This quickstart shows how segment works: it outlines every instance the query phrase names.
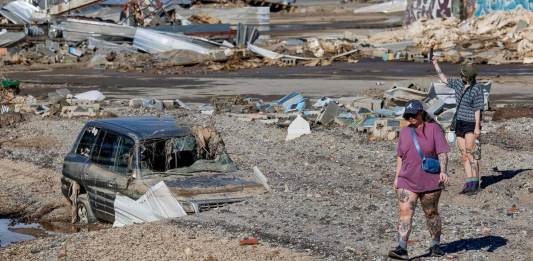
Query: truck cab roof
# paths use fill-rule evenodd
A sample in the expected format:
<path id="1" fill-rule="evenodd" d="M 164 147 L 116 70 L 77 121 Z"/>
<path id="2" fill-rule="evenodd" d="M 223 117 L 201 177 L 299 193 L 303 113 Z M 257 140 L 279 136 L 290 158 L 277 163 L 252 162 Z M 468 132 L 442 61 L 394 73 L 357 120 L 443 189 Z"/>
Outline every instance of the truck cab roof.
<path id="1" fill-rule="evenodd" d="M 144 140 L 157 138 L 187 136 L 191 134 L 191 129 L 188 127 L 178 127 L 175 119 L 170 117 L 165 117 L 161 118 L 157 117 L 129 117 L 125 118 L 115 118 L 95 120 L 87 122 L 87 126 L 91 126 L 103 128 L 109 130 L 135 138 L 139 140 Z"/>

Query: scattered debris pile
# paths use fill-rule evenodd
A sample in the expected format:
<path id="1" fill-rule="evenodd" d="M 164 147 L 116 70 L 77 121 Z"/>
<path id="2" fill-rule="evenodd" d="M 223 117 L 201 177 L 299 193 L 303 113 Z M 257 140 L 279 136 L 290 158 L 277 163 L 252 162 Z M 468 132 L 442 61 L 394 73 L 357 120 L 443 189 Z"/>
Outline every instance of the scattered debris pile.
<path id="1" fill-rule="evenodd" d="M 455 112 L 456 103 L 453 91 L 440 82 L 435 82 L 428 88 L 421 88 L 414 84 L 410 84 L 406 87 L 396 85 L 379 97 L 370 97 L 366 96 L 333 98 L 323 97 L 317 100 L 310 100 L 297 92 L 291 93 L 280 99 L 270 103 L 266 103 L 259 99 L 253 98 L 245 98 L 238 96 L 217 96 L 212 99 L 212 104 L 204 106 L 203 114 L 220 113 L 225 113 L 242 121 L 256 121 L 288 129 L 287 141 L 295 139 L 306 134 L 310 134 L 313 128 L 320 128 L 325 126 L 336 125 L 352 127 L 363 133 L 368 133 L 371 140 L 392 140 L 398 137 L 400 128 L 409 124 L 402 117 L 405 103 L 409 100 L 415 99 L 423 102 L 426 111 L 448 131 Z M 485 100 L 485 110 L 489 109 L 489 98 L 492 82 L 488 81 L 482 81 Z M 454 137 L 448 137 L 451 141 Z"/>
<path id="2" fill-rule="evenodd" d="M 446 19 L 424 20 L 418 21 L 412 24 L 407 31 L 407 37 L 412 39 L 419 46 L 423 48 L 433 48 L 442 52 L 443 59 L 457 63 L 463 57 L 470 59 L 477 63 L 485 63 L 494 64 L 524 62 L 533 62 L 533 13 L 525 10 L 518 10 L 513 12 L 498 12 L 460 22 L 456 19 Z"/>
<path id="3" fill-rule="evenodd" d="M 20 81 L 2 80 L 2 91 L 0 94 L 0 104 L 1 106 L 0 115 L 2 115 L 2 122 L 6 119 L 4 125 L 24 120 L 23 113 L 29 113 L 42 116 L 42 117 L 57 116 L 69 118 L 76 117 L 97 117 L 104 116 L 108 117 L 112 116 L 109 112 L 102 111 L 101 104 L 106 97 L 98 91 L 94 90 L 74 95 L 67 89 L 59 89 L 49 93 L 45 96 L 36 98 L 30 95 L 20 95 Z"/>
<path id="4" fill-rule="evenodd" d="M 245 52 L 247 46 L 254 43 L 259 37 L 259 31 L 265 30 L 270 20 L 270 8 L 278 11 L 291 9 L 293 2 L 251 1 L 243 1 L 241 5 L 228 7 L 229 2 L 223 1 L 224 9 L 203 4 L 211 1 L 185 1 L 127 0 L 124 5 L 113 2 L 101 4 L 94 0 L 53 4 L 31 4 L 22 0 L 17 0 L 5 4 L 0 11 L 0 64 L 6 65 L 57 64 L 67 64 L 82 63 L 94 68 L 105 68 L 125 71 L 176 66 L 186 66 L 190 65 L 221 62 L 254 59 L 254 53 Z M 230 66 L 210 67 L 219 70 L 234 68 Z M 256 64 L 275 64 L 259 60 Z M 233 55 L 240 50 L 241 55 Z"/>
<path id="5" fill-rule="evenodd" d="M 405 30 L 381 33 L 375 36 L 371 37 L 370 41 L 376 44 L 401 42 L 407 40 L 411 41 L 415 49 L 427 56 L 433 54 L 440 60 L 457 63 L 466 60 L 476 63 L 501 64 L 510 63 L 533 63 L 533 12 L 520 9 L 512 12 L 495 12 L 479 17 L 473 17 L 463 21 L 453 18 L 421 19 L 413 23 Z M 403 50 L 390 55 L 398 59 L 402 54 Z"/>

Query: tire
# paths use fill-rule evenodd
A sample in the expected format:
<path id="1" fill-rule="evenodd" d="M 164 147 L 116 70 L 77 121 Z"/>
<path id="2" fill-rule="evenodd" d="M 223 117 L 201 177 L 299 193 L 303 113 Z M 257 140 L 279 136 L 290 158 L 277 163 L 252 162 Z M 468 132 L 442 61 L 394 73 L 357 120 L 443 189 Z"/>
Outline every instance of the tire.
<path id="1" fill-rule="evenodd" d="M 95 223 L 97 220 L 90 206 L 88 196 L 87 194 L 82 194 L 78 196 L 77 201 L 76 207 L 77 215 L 77 222 L 75 223 L 83 225 Z"/>

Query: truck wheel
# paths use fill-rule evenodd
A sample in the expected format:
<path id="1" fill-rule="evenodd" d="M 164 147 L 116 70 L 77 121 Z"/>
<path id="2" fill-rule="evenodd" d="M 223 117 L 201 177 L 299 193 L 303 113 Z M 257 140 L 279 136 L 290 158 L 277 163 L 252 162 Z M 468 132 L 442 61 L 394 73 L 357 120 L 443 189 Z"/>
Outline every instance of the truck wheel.
<path id="1" fill-rule="evenodd" d="M 88 196 L 87 194 L 82 194 L 77 197 L 77 203 L 76 207 L 77 215 L 77 223 L 82 225 L 94 223 L 97 221 L 95 216 L 90 206 Z"/>

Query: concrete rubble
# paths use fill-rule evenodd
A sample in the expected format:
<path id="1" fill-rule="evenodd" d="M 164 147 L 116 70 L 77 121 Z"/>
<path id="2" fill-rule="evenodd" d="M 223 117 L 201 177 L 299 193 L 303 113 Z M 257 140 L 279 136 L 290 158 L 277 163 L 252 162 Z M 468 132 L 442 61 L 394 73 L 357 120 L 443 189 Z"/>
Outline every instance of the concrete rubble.
<path id="1" fill-rule="evenodd" d="M 147 0 L 142 4 L 147 10 L 142 9 L 136 1 L 125 1 L 123 5 L 112 1 L 105 4 L 92 0 L 78 0 L 65 3 L 33 5 L 21 0 L 6 3 L 0 10 L 0 19 L 5 18 L 6 28 L 0 24 L 0 47 L 6 47 L 4 55 L 0 56 L 0 63 L 4 65 L 67 64 L 87 63 L 90 68 L 105 69 L 114 69 L 122 71 L 142 70 L 152 67 L 170 67 L 200 64 L 207 65 L 210 70 L 230 70 L 263 66 L 280 65 L 297 65 L 293 61 L 273 62 L 271 55 L 265 56 L 259 47 L 254 48 L 253 44 L 260 38 L 260 34 L 268 29 L 270 22 L 270 13 L 283 10 L 290 11 L 294 3 L 290 2 L 279 3 L 264 1 L 243 1 L 245 6 L 228 4 L 228 8 L 213 8 L 198 1 L 169 1 L 162 5 L 157 1 Z M 35 36 L 47 38 L 45 47 Z M 245 52 L 249 47 L 253 52 Z M 257 56 L 266 58 L 257 60 Z"/>
<path id="2" fill-rule="evenodd" d="M 355 63 L 364 58 L 381 58 L 387 61 L 402 61 L 427 62 L 431 56 L 437 56 L 439 60 L 453 62 L 468 60 L 477 63 L 533 63 L 532 12 L 521 10 L 504 13 L 491 13 L 481 17 L 473 17 L 462 22 L 455 18 L 421 19 L 413 23 L 406 29 L 376 33 L 369 37 L 348 32 L 343 35 L 326 35 L 287 39 L 271 38 L 268 34 L 270 26 L 270 13 L 283 10 L 291 13 L 295 3 L 274 1 L 244 1 L 240 4 L 231 4 L 226 1 L 207 4 L 202 1 L 171 1 L 161 5 L 151 0 L 144 1 L 145 10 L 140 10 L 139 4 L 132 0 L 119 3 L 110 2 L 105 4 L 92 0 L 77 0 L 67 4 L 33 5 L 21 0 L 6 3 L 0 10 L 0 16 L 5 18 L 9 26 L 4 28 L 0 24 L 0 47 L 6 47 L 6 55 L 0 56 L 0 63 L 4 65 L 59 64 L 87 64 L 92 68 L 125 71 L 142 71 L 180 66 L 202 65 L 209 70 L 233 70 L 266 66 L 327 66 L 337 61 Z M 377 12 L 396 13 L 405 9 L 407 1 L 399 0 L 360 8 L 353 12 L 365 14 Z M 45 37 L 48 43 L 45 47 L 38 39 Z"/>
<path id="3" fill-rule="evenodd" d="M 191 215 L 190 206 L 171 194 L 164 182 L 153 186 L 138 200 L 126 190 L 116 190 L 106 200 L 115 202 L 107 209 L 115 214 L 115 222 L 88 225 L 68 224 L 67 233 L 50 229 L 36 240 L 12 244 L 0 241 L 0 260 L 70 259 L 253 260 L 384 260 L 387 249 L 397 242 L 397 197 L 392 187 L 399 130 L 409 124 L 402 116 L 406 100 L 421 100 L 425 109 L 442 127 L 450 144 L 449 168 L 451 183 L 442 194 L 444 259 L 471 260 L 521 260 L 528 254 L 531 236 L 533 139 L 531 133 L 533 107 L 512 106 L 516 103 L 528 104 L 531 96 L 526 92 L 532 76 L 526 63 L 533 63 L 531 40 L 531 12 L 494 12 L 460 21 L 454 18 L 419 19 L 401 29 L 403 20 L 396 20 L 411 1 L 395 0 L 385 2 L 331 1 L 335 8 L 327 9 L 327 1 L 245 0 L 88 0 L 52 1 L 0 0 L 0 170 L 0 199 L 0 235 L 5 221 L 37 223 L 47 227 L 65 223 L 74 204 L 66 205 L 59 176 L 65 168 L 65 155 L 78 148 L 72 146 L 89 120 L 118 117 L 156 117 L 153 146 L 134 146 L 135 157 L 121 157 L 120 150 L 113 154 L 115 159 L 140 166 L 133 176 L 119 175 L 120 185 L 133 188 L 152 180 L 141 162 L 161 158 L 159 153 L 174 154 L 175 160 L 161 160 L 161 166 L 177 164 L 203 154 L 206 165 L 218 149 L 211 141 L 225 138 L 228 154 L 244 169 L 253 169 L 249 177 L 270 192 L 227 206 L 198 197 L 207 210 L 200 215 Z M 462 188 L 463 160 L 450 127 L 457 105 L 454 91 L 438 81 L 430 62 L 432 57 L 448 62 L 517 63 L 512 65 L 478 65 L 485 99 L 482 121 L 482 192 L 472 197 L 458 194 Z M 172 126 L 203 126 L 191 130 L 200 146 L 193 146 L 180 137 L 178 146 L 157 140 L 167 131 L 159 121 L 167 116 L 176 121 Z M 429 243 L 422 210 L 417 208 L 409 253 L 423 257 Z M 204 180 L 204 172 L 190 167 L 190 173 L 159 173 L 164 179 L 176 174 L 190 185 L 217 195 L 225 194 Z M 443 72 L 449 75 L 460 66 L 442 63 Z M 447 10 L 437 1 L 429 1 L 439 15 Z M 112 147 L 127 149 L 123 135 Z M 177 151 L 178 147 L 197 152 L 190 155 Z M 243 185 L 233 185 L 231 189 L 242 192 Z M 101 151 L 111 147 L 101 141 Z M 220 129 L 215 137 L 209 129 Z M 86 179 L 96 184 L 107 181 Z M 314 258 L 300 258 L 298 252 Z"/>
<path id="4" fill-rule="evenodd" d="M 1 108 L 0 115 L 17 114 L 32 114 L 39 115 L 43 117 L 57 116 L 69 118 L 76 117 L 98 117 L 102 115 L 108 115 L 102 109 L 101 103 L 106 97 L 100 92 L 95 90 L 73 95 L 72 95 L 68 89 L 59 89 L 48 93 L 46 97 L 40 97 L 38 99 L 30 95 L 20 95 L 20 82 L 16 81 L 3 80 L 2 92 L 0 96 L 0 100 Z M 10 119 L 5 122 L 12 122 Z M 22 119 L 25 117 L 16 117 Z"/>
<path id="5" fill-rule="evenodd" d="M 357 97 L 323 97 L 315 100 L 304 97 L 301 93 L 296 92 L 290 93 L 280 99 L 269 103 L 255 98 L 246 98 L 239 96 L 216 96 L 212 98 L 210 106 L 205 104 L 205 108 L 213 108 L 213 113 L 226 114 L 239 120 L 247 122 L 256 121 L 269 125 L 276 125 L 282 128 L 289 128 L 289 134 L 287 139 L 293 139 L 302 135 L 310 133 L 311 129 L 334 125 L 351 127 L 362 133 L 367 133 L 370 140 L 393 140 L 398 137 L 399 129 L 409 124 L 402 118 L 405 102 L 413 99 L 422 101 L 426 111 L 449 132 L 449 128 L 456 106 L 455 99 L 449 88 L 443 87 L 441 82 L 433 82 L 428 88 L 422 88 L 412 84 L 407 87 L 400 87 L 396 85 L 384 92 L 381 98 L 361 96 Z M 486 110 L 490 110 L 488 106 L 492 82 L 480 80 L 484 87 Z"/>
<path id="6" fill-rule="evenodd" d="M 405 41 L 411 41 L 415 46 L 400 51 L 388 50 L 384 52 L 389 56 L 383 58 L 389 60 L 415 60 L 415 55 L 420 55 L 427 60 L 429 56 L 435 55 L 439 60 L 456 63 L 467 61 L 477 63 L 499 64 L 518 63 L 528 63 L 533 55 L 533 15 L 531 11 L 520 9 L 510 12 L 495 12 L 479 17 L 472 17 L 464 21 L 454 18 L 421 19 L 411 24 L 407 28 L 389 32 L 378 33 L 370 37 L 369 41 L 375 44 L 390 44 Z"/>

